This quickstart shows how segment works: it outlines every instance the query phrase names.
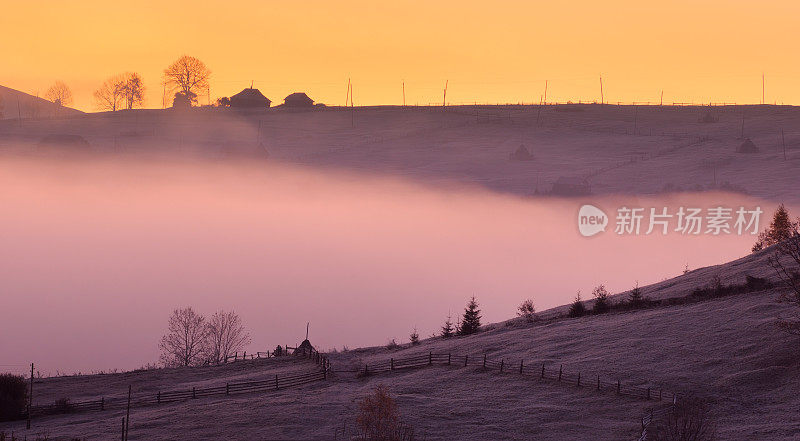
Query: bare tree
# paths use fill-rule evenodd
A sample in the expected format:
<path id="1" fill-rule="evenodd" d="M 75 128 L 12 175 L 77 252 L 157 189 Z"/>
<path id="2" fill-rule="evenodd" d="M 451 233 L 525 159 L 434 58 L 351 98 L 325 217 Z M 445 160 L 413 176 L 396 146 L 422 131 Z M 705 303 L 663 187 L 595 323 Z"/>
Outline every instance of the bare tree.
<path id="1" fill-rule="evenodd" d="M 359 409 L 357 417 L 357 423 L 364 439 L 367 440 L 385 440 L 389 441 L 397 439 L 395 431 L 399 422 L 399 414 L 396 402 L 390 394 L 388 388 L 382 385 L 377 385 L 371 394 L 362 398 L 358 404 Z"/>
<path id="2" fill-rule="evenodd" d="M 242 351 L 251 341 L 250 335 L 245 329 L 239 316 L 234 312 L 219 311 L 213 315 L 207 324 L 207 331 L 209 343 L 209 359 L 214 362 L 219 363 L 224 362 L 228 357 L 236 352 Z"/>
<path id="3" fill-rule="evenodd" d="M 45 95 L 45 99 L 59 106 L 69 106 L 73 104 L 73 96 L 69 87 L 63 81 L 56 81 L 48 90 Z"/>
<path id="4" fill-rule="evenodd" d="M 95 91 L 93 95 L 98 109 L 105 110 L 116 111 L 122 101 L 123 97 L 124 79 L 119 75 L 108 78 L 103 83 L 100 88 Z"/>
<path id="5" fill-rule="evenodd" d="M 122 88 L 122 96 L 125 102 L 125 108 L 130 110 L 137 106 L 142 106 L 144 103 L 144 99 L 145 89 L 142 78 L 139 74 L 134 72 L 135 73 L 125 73 L 123 76 L 124 80 Z"/>
<path id="6" fill-rule="evenodd" d="M 794 305 L 800 308 L 800 235 L 796 232 L 789 238 L 784 240 L 776 245 L 774 254 L 769 259 L 769 263 L 776 272 L 779 278 L 789 290 L 781 295 L 780 300 Z M 793 318 L 780 318 L 777 323 L 780 328 L 794 335 L 800 335 L 800 311 L 796 311 Z"/>
<path id="7" fill-rule="evenodd" d="M 716 436 L 716 426 L 706 404 L 701 400 L 694 398 L 684 398 L 676 404 L 669 414 L 663 418 L 653 422 L 648 428 L 647 439 L 653 441 L 713 441 Z"/>
<path id="8" fill-rule="evenodd" d="M 170 317 L 167 332 L 162 338 L 159 346 L 161 350 L 161 360 L 166 367 L 199 365 L 206 361 L 207 347 L 207 330 L 204 317 L 195 313 L 191 306 L 181 309 L 176 309 Z"/>
<path id="9" fill-rule="evenodd" d="M 166 84 L 170 86 L 173 91 L 177 91 L 184 97 L 188 99 L 192 102 L 195 102 L 199 91 L 206 89 L 209 85 L 209 80 L 211 72 L 202 61 L 194 57 L 184 55 L 164 70 Z"/>

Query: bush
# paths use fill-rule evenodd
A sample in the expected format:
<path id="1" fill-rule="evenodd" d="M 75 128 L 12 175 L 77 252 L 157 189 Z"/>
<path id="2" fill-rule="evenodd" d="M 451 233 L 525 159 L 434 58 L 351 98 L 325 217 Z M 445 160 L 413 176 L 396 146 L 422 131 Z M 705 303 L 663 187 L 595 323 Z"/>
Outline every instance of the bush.
<path id="1" fill-rule="evenodd" d="M 386 349 L 393 350 L 399 349 L 400 347 L 401 346 L 397 343 L 396 343 L 395 339 L 391 339 L 388 343 L 387 342 Z"/>
<path id="2" fill-rule="evenodd" d="M 604 285 L 601 284 L 594 289 L 592 293 L 595 298 L 595 302 L 593 308 L 593 313 L 598 314 L 609 312 L 611 309 L 611 302 L 609 298 L 609 294 Z"/>
<path id="3" fill-rule="evenodd" d="M 396 431 L 399 420 L 399 414 L 396 402 L 390 394 L 388 388 L 382 385 L 378 385 L 372 393 L 362 398 L 358 405 L 359 410 L 356 421 L 364 440 L 396 440 Z"/>
<path id="4" fill-rule="evenodd" d="M 11 421 L 21 419 L 24 415 L 27 403 L 28 395 L 27 383 L 24 377 L 11 374 L 0 374 L 0 421 Z"/>
<path id="5" fill-rule="evenodd" d="M 519 305 L 517 313 L 518 317 L 523 317 L 528 322 L 534 322 L 536 319 L 536 312 L 534 304 L 531 299 L 526 299 L 523 303 Z"/>
<path id="6" fill-rule="evenodd" d="M 574 301 L 571 305 L 568 313 L 569 317 L 574 317 L 572 318 L 584 316 L 587 312 L 586 308 L 581 299 L 580 292 L 578 292 Z"/>
<path id="7" fill-rule="evenodd" d="M 639 287 L 637 282 L 635 287 L 630 292 L 628 301 L 630 306 L 635 308 L 640 307 L 645 303 L 645 299 L 644 299 L 641 288 Z"/>
<path id="8" fill-rule="evenodd" d="M 693 398 L 688 398 L 680 400 L 668 415 L 661 419 L 652 422 L 648 428 L 647 439 L 653 441 L 681 441 L 685 440 L 704 441 L 714 440 L 716 435 L 716 426 L 706 404 L 701 400 Z"/>
<path id="9" fill-rule="evenodd" d="M 419 335 L 416 328 L 415 328 L 410 335 L 410 343 L 413 345 L 417 345 L 420 343 L 419 336 Z"/>

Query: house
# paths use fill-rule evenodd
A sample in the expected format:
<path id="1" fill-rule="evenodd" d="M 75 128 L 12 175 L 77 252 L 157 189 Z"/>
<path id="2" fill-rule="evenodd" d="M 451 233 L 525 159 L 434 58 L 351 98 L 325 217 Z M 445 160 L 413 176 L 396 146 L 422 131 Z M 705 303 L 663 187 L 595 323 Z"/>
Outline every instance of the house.
<path id="1" fill-rule="evenodd" d="M 271 104 L 271 100 L 266 97 L 257 89 L 251 87 L 243 89 L 242 91 L 230 97 L 230 107 L 237 108 L 269 108 Z"/>
<path id="2" fill-rule="evenodd" d="M 590 185 L 586 179 L 578 177 L 559 177 L 553 185 L 552 188 L 551 194 L 561 196 L 585 196 L 591 194 Z"/>
<path id="3" fill-rule="evenodd" d="M 284 105 L 288 107 L 311 107 L 314 105 L 314 101 L 304 93 L 300 92 L 296 92 L 287 96 L 284 101 Z"/>

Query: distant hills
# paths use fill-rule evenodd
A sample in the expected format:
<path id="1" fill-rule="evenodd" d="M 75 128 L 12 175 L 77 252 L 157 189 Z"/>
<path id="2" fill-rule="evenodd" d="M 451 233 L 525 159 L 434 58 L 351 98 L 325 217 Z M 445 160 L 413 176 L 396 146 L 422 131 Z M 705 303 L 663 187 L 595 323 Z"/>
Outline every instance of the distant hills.
<path id="1" fill-rule="evenodd" d="M 21 117 L 24 119 L 37 118 L 45 118 L 57 116 L 65 116 L 81 114 L 83 112 L 67 107 L 60 107 L 47 100 L 13 89 L 0 85 L 0 119 L 15 119 Z"/>

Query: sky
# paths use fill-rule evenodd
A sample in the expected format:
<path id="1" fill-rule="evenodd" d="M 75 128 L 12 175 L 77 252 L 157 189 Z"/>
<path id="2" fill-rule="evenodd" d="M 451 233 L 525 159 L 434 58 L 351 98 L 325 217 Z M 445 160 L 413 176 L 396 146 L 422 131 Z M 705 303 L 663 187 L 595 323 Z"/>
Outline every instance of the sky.
<path id="1" fill-rule="evenodd" d="M 448 103 L 478 103 L 540 102 L 548 81 L 547 101 L 600 100 L 600 76 L 606 102 L 658 102 L 663 89 L 664 102 L 717 102 L 760 103 L 764 74 L 766 103 L 800 104 L 800 59 L 795 56 L 800 30 L 796 25 L 800 4 L 795 1 L 675 0 L 658 2 L 577 0 L 570 2 L 509 1 L 483 2 L 444 0 L 378 2 L 357 0 L 292 2 L 256 0 L 224 1 L 138 1 L 134 7 L 128 3 L 93 0 L 58 1 L 54 0 L 0 1 L 0 84 L 41 96 L 55 80 L 63 80 L 72 88 L 77 109 L 95 111 L 92 95 L 106 77 L 126 71 L 140 72 L 148 88 L 146 107 L 162 106 L 162 71 L 183 53 L 202 59 L 212 71 L 210 98 L 232 95 L 252 83 L 276 103 L 293 91 L 304 91 L 317 101 L 333 105 L 344 104 L 348 79 L 352 79 L 355 105 L 403 104 L 403 82 L 407 104 L 441 103 L 446 80 Z"/>

